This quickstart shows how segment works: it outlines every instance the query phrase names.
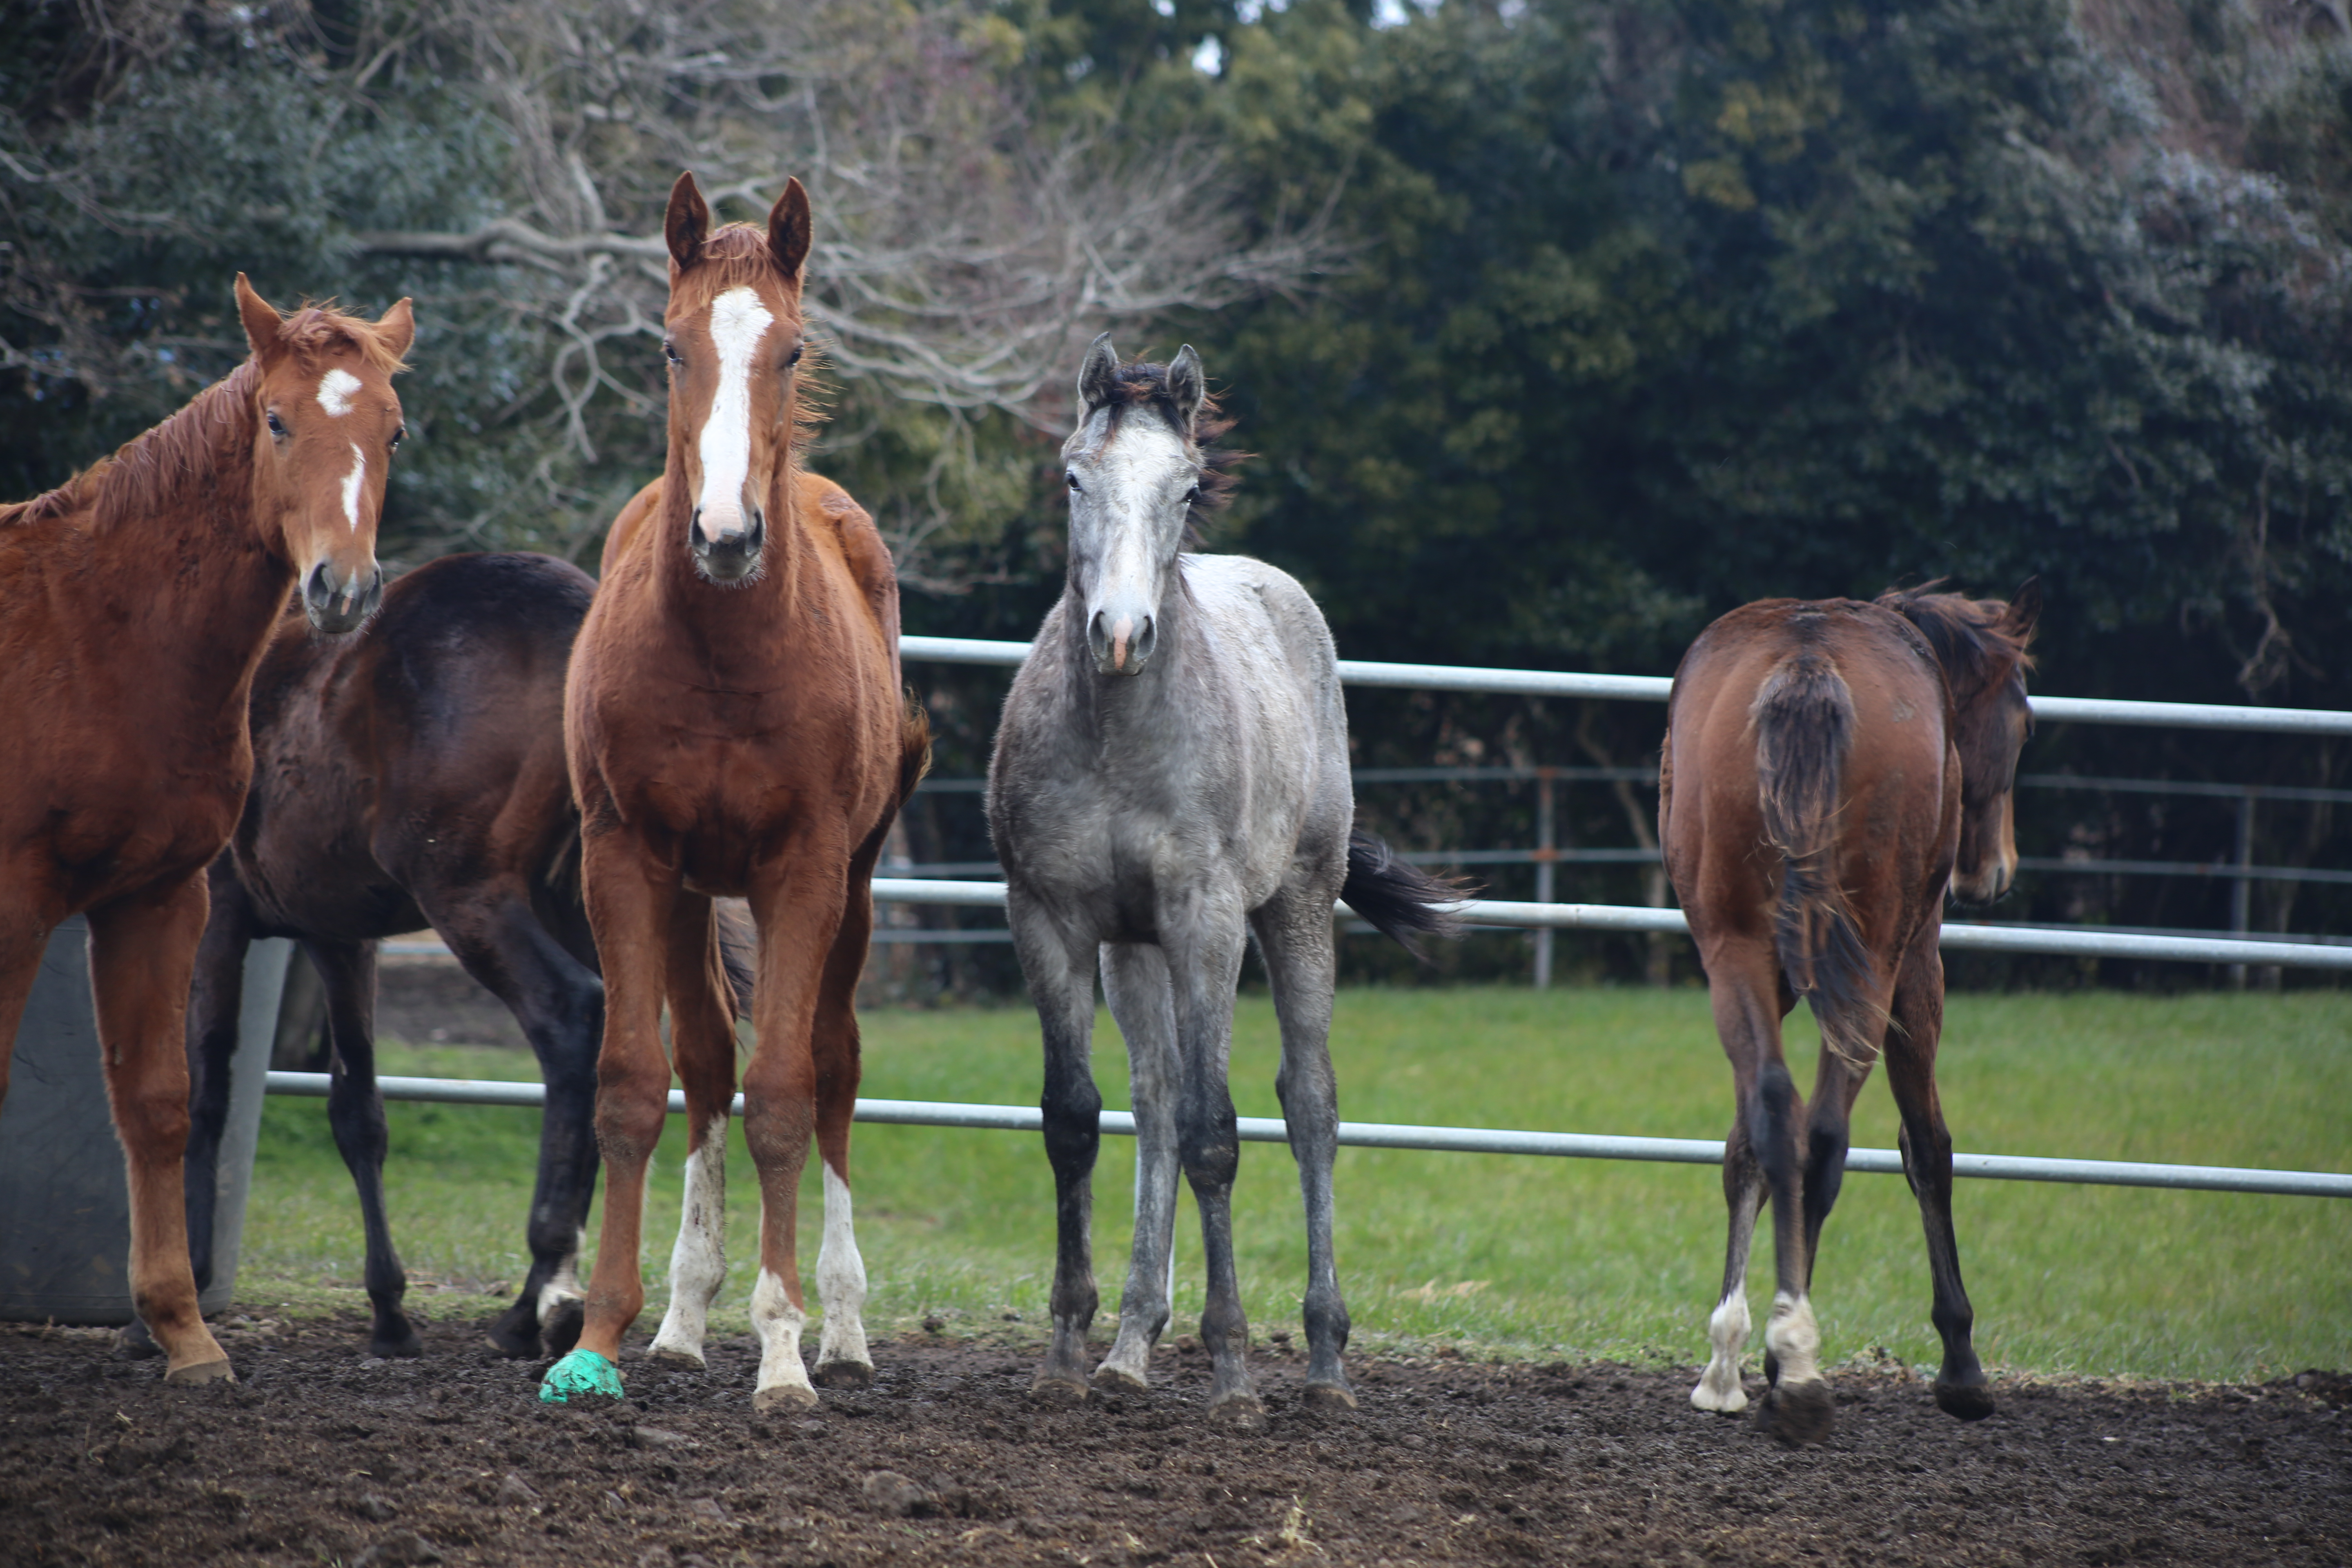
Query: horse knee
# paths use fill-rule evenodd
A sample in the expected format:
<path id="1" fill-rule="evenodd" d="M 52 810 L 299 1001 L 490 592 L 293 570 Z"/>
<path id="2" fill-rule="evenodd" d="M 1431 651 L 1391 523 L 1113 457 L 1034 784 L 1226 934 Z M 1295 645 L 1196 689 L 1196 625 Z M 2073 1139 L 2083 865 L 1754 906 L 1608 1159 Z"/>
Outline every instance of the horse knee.
<path id="1" fill-rule="evenodd" d="M 599 1150 L 606 1163 L 640 1163 L 649 1157 L 662 1132 L 667 1108 L 667 1071 L 613 1070 L 608 1065 L 601 1071 L 593 1121 Z"/>
<path id="2" fill-rule="evenodd" d="M 184 1084 L 112 1084 L 110 1099 L 113 1120 L 121 1138 L 134 1159 L 166 1154 L 175 1163 L 184 1159 L 189 1140 L 191 1119 Z"/>
<path id="3" fill-rule="evenodd" d="M 1099 1149 L 1101 1097 L 1097 1087 L 1090 1081 L 1085 1081 L 1049 1087 L 1041 1102 L 1045 1142 L 1049 1159 L 1056 1173 L 1080 1176 L 1091 1171 Z"/>
<path id="4" fill-rule="evenodd" d="M 1188 1119 L 1179 1125 L 1178 1153 L 1188 1180 L 1198 1189 L 1221 1190 L 1231 1186 L 1238 1168 L 1238 1141 L 1228 1117 L 1216 1123 L 1195 1125 Z"/>

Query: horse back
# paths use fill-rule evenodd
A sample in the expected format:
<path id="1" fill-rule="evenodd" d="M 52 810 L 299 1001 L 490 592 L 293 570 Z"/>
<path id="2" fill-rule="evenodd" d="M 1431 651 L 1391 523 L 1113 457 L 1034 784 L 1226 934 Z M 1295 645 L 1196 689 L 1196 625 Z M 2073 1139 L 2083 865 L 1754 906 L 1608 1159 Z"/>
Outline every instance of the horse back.
<path id="1" fill-rule="evenodd" d="M 1711 625 L 1690 647 L 1675 677 L 1662 768 L 1660 840 L 1668 869 L 1704 951 L 1715 936 L 1769 937 L 1791 861 L 1818 858 L 1826 894 L 1850 901 L 1866 939 L 1890 939 L 1940 891 L 1958 835 L 1958 787 L 1949 699 L 1931 649 L 1900 616 L 1864 602 L 1770 600 L 1740 607 Z"/>

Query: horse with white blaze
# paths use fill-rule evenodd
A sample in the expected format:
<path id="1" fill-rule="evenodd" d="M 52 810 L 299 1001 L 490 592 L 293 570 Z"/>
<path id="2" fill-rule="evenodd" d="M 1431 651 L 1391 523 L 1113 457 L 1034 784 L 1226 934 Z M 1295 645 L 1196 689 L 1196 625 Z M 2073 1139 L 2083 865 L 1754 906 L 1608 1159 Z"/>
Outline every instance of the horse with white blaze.
<path id="1" fill-rule="evenodd" d="M 1245 1361 L 1246 1333 L 1231 1239 L 1230 1192 L 1239 1161 L 1236 1120 L 1227 1084 L 1234 1005 L 1245 941 L 1255 934 L 1279 1016 L 1283 1058 L 1276 1081 L 1303 1192 L 1310 1259 L 1304 1307 L 1309 1403 L 1355 1404 L 1340 1361 L 1349 1327 L 1334 1263 L 1332 1173 L 1339 1110 L 1328 1044 L 1334 996 L 1336 897 L 1399 941 L 1455 930 L 1454 889 L 1394 860 L 1377 838 L 1355 829 L 1345 721 L 1333 642 L 1318 609 L 1297 581 L 1258 560 L 1192 553 L 1191 525 L 1231 484 L 1214 441 L 1228 426 L 1206 394 L 1199 358 L 1188 344 L 1169 365 L 1120 362 L 1105 335 L 1089 347 L 1078 382 L 1083 417 L 1064 448 L 1072 519 L 1066 584 L 1009 693 L 990 770 L 987 816 L 1008 884 L 1008 921 L 1044 1032 L 1044 1136 L 1056 1182 L 1058 1232 L 1050 1349 L 1034 1387 L 1045 1396 L 1087 1397 L 1086 1340 L 1097 1306 L 1088 1231 L 1101 1101 L 1088 1062 L 1097 967 L 1128 1047 L 1138 1145 L 1136 1236 L 1114 1346 L 1093 1377 L 1096 1388 L 1145 1389 L 1150 1352 L 1171 1318 L 1175 1177 L 1181 1163 L 1202 1215 L 1209 1284 L 1201 1335 L 1213 1356 L 1211 1415 L 1245 1427 L 1264 1420 Z"/>

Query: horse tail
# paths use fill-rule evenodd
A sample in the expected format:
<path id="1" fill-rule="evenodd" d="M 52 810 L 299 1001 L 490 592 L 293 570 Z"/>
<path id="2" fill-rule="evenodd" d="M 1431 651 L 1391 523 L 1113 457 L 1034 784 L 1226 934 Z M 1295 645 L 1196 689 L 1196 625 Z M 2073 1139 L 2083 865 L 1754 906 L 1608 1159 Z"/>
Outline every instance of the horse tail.
<path id="1" fill-rule="evenodd" d="M 1455 908 L 1469 889 L 1399 860 L 1386 842 L 1360 826 L 1351 829 L 1341 900 L 1354 911 L 1417 957 L 1426 959 L 1417 939 L 1424 935 L 1458 937 L 1463 922 Z"/>
<path id="2" fill-rule="evenodd" d="M 931 765 L 931 736 L 927 711 L 910 689 L 907 694 L 902 720 L 902 751 L 897 802 L 900 807 L 909 798 Z"/>
<path id="3" fill-rule="evenodd" d="M 1851 691 L 1830 658 L 1809 650 L 1782 660 L 1765 679 L 1749 711 L 1757 740 L 1759 802 L 1766 839 L 1783 858 L 1783 878 L 1775 917 L 1775 945 L 1790 989 L 1811 1003 L 1828 1047 L 1852 1061 L 1864 1061 L 1868 1054 L 1859 1023 L 1866 1010 L 1871 965 L 1839 876 L 1836 831 L 1843 763 L 1851 748 L 1855 720 Z"/>
<path id="4" fill-rule="evenodd" d="M 740 1017 L 750 1018 L 756 970 L 756 931 L 746 905 L 738 900 L 714 900 L 713 910 L 719 954 L 729 984 L 734 1014 Z"/>

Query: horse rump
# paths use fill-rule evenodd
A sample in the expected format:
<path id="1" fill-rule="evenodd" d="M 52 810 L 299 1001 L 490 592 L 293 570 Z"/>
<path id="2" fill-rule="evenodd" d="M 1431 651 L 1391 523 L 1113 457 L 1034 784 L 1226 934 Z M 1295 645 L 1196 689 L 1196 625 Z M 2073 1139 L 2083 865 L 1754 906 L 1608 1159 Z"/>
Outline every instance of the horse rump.
<path id="1" fill-rule="evenodd" d="M 1757 742 L 1759 804 L 1766 839 L 1783 858 L 1783 878 L 1775 917 L 1776 952 L 1791 992 L 1810 1001 L 1830 1049 L 1858 1061 L 1870 961 L 1841 884 L 1836 850 L 1843 763 L 1851 748 L 1855 720 L 1851 691 L 1828 656 L 1807 650 L 1784 660 L 1767 676 L 1749 710 Z"/>
<path id="2" fill-rule="evenodd" d="M 1423 936 L 1458 937 L 1464 921 L 1455 906 L 1474 890 L 1455 881 L 1436 877 L 1398 859 L 1389 845 L 1359 826 L 1351 829 L 1341 900 L 1381 932 L 1426 963 L 1419 940 Z"/>

